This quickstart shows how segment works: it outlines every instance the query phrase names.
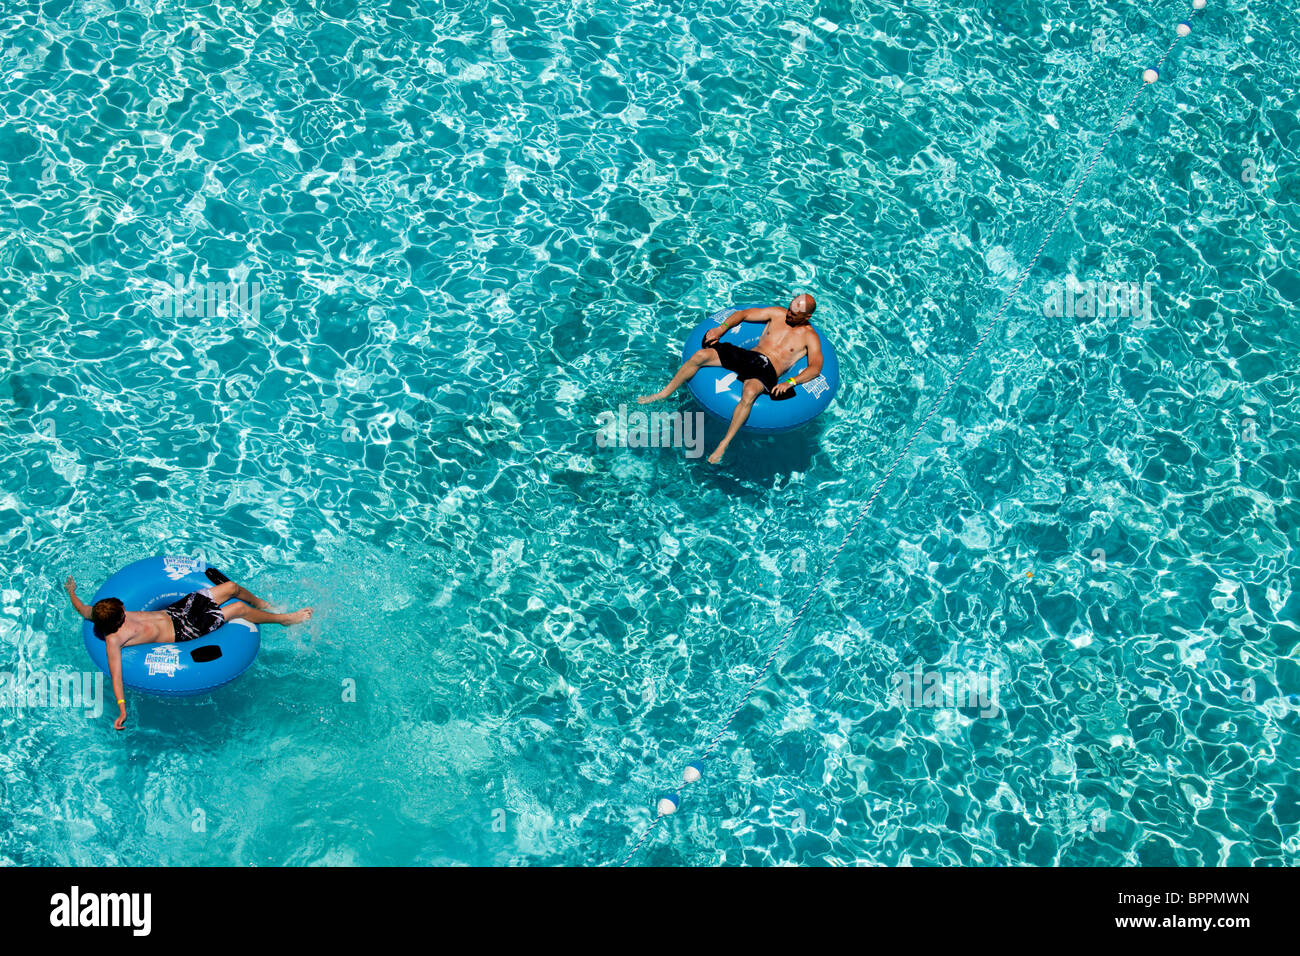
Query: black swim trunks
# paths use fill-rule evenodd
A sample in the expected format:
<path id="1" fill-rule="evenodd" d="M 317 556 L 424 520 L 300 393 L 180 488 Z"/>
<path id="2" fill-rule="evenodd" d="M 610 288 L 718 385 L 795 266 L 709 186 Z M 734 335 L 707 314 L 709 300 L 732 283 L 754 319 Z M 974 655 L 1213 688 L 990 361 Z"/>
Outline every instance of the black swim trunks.
<path id="1" fill-rule="evenodd" d="M 785 400 L 795 397 L 795 389 L 792 387 L 779 395 L 772 395 L 772 389 L 778 384 L 777 373 L 770 360 L 760 352 L 740 347 L 733 344 L 718 341 L 705 348 L 712 348 L 717 352 L 722 367 L 735 373 L 740 381 L 758 379 L 764 386 L 769 397 L 774 400 Z"/>
<path id="2" fill-rule="evenodd" d="M 206 635 L 223 626 L 226 622 L 220 607 L 214 603 L 205 591 L 196 591 L 161 609 L 172 618 L 176 642 L 190 641 Z"/>

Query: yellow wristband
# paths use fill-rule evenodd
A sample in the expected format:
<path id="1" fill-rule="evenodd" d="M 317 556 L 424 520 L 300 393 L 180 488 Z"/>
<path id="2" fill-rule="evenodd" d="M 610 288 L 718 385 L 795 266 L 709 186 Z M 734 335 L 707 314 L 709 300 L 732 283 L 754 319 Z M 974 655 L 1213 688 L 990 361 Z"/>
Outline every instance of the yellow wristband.
<path id="1" fill-rule="evenodd" d="M 124 699 L 117 699 L 116 703 L 120 704 L 124 704 L 125 703 Z"/>

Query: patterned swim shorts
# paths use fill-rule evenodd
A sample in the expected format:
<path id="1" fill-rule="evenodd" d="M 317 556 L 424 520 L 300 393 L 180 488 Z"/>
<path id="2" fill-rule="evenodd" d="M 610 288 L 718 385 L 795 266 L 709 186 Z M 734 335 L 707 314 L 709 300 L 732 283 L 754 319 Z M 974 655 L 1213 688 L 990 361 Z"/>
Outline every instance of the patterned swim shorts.
<path id="1" fill-rule="evenodd" d="M 226 622 L 221 608 L 212 601 L 206 590 L 191 593 L 162 609 L 172 619 L 176 642 L 190 641 L 206 635 L 223 626 Z"/>

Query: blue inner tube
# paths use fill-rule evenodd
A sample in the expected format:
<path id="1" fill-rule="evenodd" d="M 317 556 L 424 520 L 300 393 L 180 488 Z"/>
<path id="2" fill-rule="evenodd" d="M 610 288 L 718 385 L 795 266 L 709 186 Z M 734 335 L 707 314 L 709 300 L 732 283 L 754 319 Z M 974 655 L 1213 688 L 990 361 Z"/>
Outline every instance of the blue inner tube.
<path id="1" fill-rule="evenodd" d="M 261 645 L 258 625 L 241 618 L 226 624 L 206 636 L 188 642 L 133 645 L 122 649 L 123 684 L 133 690 L 163 696 L 190 696 L 208 692 L 240 676 L 253 662 Z M 137 561 L 116 572 L 98 589 L 91 603 L 114 596 L 122 601 L 127 611 L 151 611 L 160 609 L 191 592 L 213 586 L 204 573 L 207 564 L 195 558 L 158 556 Z M 108 675 L 109 671 L 105 641 L 95 635 L 91 620 L 83 625 L 83 642 L 92 662 Z"/>
<path id="2" fill-rule="evenodd" d="M 808 382 L 795 386 L 795 398 L 774 401 L 766 395 L 761 395 L 755 402 L 742 430 L 772 433 L 792 429 L 813 419 L 831 404 L 840 385 L 838 358 L 829 338 L 819 330 L 823 364 L 821 376 Z M 743 385 L 732 372 L 720 367 L 703 367 L 688 383 L 689 389 L 707 412 L 729 422 L 742 396 Z M 683 363 L 702 347 L 704 334 L 740 309 L 767 307 L 761 304 L 729 307 L 718 312 L 695 328 L 687 338 L 683 350 Z M 763 323 L 742 322 L 721 337 L 725 341 L 747 349 L 756 345 L 766 327 Z M 797 375 L 808 367 L 806 358 L 801 358 L 782 378 Z"/>

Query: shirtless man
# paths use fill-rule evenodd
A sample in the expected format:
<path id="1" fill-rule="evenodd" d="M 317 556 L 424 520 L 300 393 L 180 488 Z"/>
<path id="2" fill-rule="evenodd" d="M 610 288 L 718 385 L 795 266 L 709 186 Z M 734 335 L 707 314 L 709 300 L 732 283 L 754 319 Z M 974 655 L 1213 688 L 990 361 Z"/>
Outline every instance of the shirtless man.
<path id="1" fill-rule="evenodd" d="M 91 608 L 78 598 L 73 577 L 67 579 L 65 587 L 76 610 L 85 619 L 93 622 L 95 635 L 106 642 L 106 652 L 115 696 L 120 712 L 114 723 L 115 730 L 123 730 L 126 715 L 121 664 L 121 648 L 128 646 L 153 643 L 171 643 L 193 640 L 206 635 L 231 621 L 242 618 L 254 623 L 296 624 L 312 617 L 313 608 L 305 608 L 290 614 L 272 613 L 266 610 L 271 605 L 211 569 L 208 574 L 215 586 L 193 592 L 158 611 L 125 611 L 123 603 L 117 598 L 100 599 Z M 239 599 L 224 607 L 220 606 L 233 598 Z"/>
<path id="2" fill-rule="evenodd" d="M 773 307 L 744 309 L 733 313 L 717 328 L 709 330 L 703 337 L 703 347 L 692 355 L 662 391 L 639 398 L 641 405 L 662 400 L 692 378 L 702 366 L 720 366 L 734 372 L 743 383 L 742 397 L 733 414 L 728 430 L 708 461 L 714 464 L 719 463 L 733 438 L 747 419 L 754 403 L 760 395 L 767 394 L 773 401 L 794 398 L 794 386 L 813 380 L 821 374 L 823 361 L 819 336 L 809 323 L 817 304 L 811 295 L 801 294 L 793 299 L 787 308 Z M 768 324 L 755 348 L 751 350 L 719 341 L 725 332 L 741 322 L 759 322 Z M 778 383 L 778 378 L 806 354 L 808 367 L 799 374 Z"/>

